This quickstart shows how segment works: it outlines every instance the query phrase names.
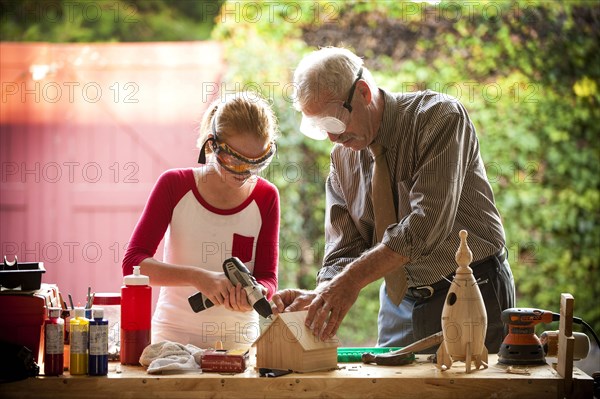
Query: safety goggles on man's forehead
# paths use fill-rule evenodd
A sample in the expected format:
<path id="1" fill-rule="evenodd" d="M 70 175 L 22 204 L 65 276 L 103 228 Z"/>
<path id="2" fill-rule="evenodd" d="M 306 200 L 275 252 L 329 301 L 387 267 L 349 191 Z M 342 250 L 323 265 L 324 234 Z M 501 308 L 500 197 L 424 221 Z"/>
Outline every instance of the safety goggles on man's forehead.
<path id="1" fill-rule="evenodd" d="M 276 146 L 274 142 L 270 142 L 265 152 L 257 158 L 249 158 L 238 152 L 225 143 L 219 141 L 215 126 L 215 118 L 213 118 L 212 129 L 212 133 L 213 137 L 209 137 L 204 143 L 201 149 L 199 156 L 198 163 L 202 164 L 206 164 L 206 145 L 210 142 L 211 148 L 216 157 L 217 161 L 221 167 L 233 174 L 246 176 L 255 175 L 259 173 L 267 167 L 276 151 Z"/>
<path id="2" fill-rule="evenodd" d="M 361 67 L 358 72 L 357 76 L 352 85 L 347 99 L 341 104 L 337 102 L 326 103 L 322 112 L 319 115 L 309 116 L 303 113 L 300 130 L 303 134 L 311 138 L 319 140 L 323 140 L 328 137 L 328 133 L 334 135 L 342 134 L 346 129 L 349 123 L 352 110 L 351 104 L 356 86 L 358 81 L 362 78 L 363 68 Z"/>

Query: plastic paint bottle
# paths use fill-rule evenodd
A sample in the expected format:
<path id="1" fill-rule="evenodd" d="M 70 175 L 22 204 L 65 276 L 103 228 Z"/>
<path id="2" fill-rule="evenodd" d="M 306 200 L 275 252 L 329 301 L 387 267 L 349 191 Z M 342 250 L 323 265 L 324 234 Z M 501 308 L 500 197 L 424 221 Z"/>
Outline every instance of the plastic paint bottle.
<path id="1" fill-rule="evenodd" d="M 108 375 L 108 320 L 104 319 L 104 308 L 93 308 L 93 319 L 90 320 L 89 325 L 89 357 L 88 374 L 95 376 Z"/>
<path id="2" fill-rule="evenodd" d="M 44 374 L 47 376 L 57 376 L 63 374 L 64 360 L 64 319 L 60 318 L 62 309 L 53 307 L 50 308 L 48 317 L 44 322 Z"/>
<path id="3" fill-rule="evenodd" d="M 101 306 L 104 310 L 104 317 L 108 322 L 108 351 L 109 361 L 115 360 L 119 360 L 120 344 L 120 332 L 121 310 L 121 294 L 120 293 L 96 293 L 93 300 L 94 307 Z"/>
<path id="4" fill-rule="evenodd" d="M 70 321 L 70 375 L 85 375 L 88 371 L 88 349 L 89 327 L 89 321 L 84 317 L 85 313 L 85 309 L 81 307 L 76 307 L 74 315 Z"/>
<path id="5" fill-rule="evenodd" d="M 70 311 L 67 309 L 63 309 L 61 315 L 64 321 L 64 350 L 63 354 L 64 362 L 63 366 L 65 371 L 69 369 L 70 359 Z"/>
<path id="6" fill-rule="evenodd" d="M 149 277 L 140 274 L 139 266 L 133 266 L 134 271 L 132 275 L 125 276 L 121 292 L 121 335 L 120 333 L 121 345 L 120 358 L 121 364 L 128 365 L 139 365 L 139 359 L 145 347 L 150 345 L 151 337 L 151 320 L 152 298 L 152 289 L 149 285 Z"/>

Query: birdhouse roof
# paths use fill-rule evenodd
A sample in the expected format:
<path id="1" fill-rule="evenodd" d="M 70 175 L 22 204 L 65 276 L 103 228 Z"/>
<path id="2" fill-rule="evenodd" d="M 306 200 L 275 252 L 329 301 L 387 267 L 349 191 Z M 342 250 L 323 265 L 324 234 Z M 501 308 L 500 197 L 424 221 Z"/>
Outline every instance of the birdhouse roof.
<path id="1" fill-rule="evenodd" d="M 269 330 L 277 324 L 283 324 L 288 330 L 291 333 L 282 339 L 289 339 L 293 336 L 304 350 L 308 351 L 321 349 L 338 347 L 339 341 L 337 335 L 325 341 L 320 340 L 317 336 L 315 336 L 309 328 L 305 326 L 305 319 L 308 312 L 306 311 L 299 311 L 297 312 L 292 312 L 280 313 L 258 338 L 254 343 L 253 346 L 257 344 L 262 338 L 268 335 Z"/>

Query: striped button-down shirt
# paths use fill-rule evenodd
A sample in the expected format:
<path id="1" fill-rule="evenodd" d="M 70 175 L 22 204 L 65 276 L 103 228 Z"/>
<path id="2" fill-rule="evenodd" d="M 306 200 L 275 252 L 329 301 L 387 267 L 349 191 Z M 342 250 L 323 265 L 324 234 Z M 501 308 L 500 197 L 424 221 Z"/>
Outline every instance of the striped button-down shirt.
<path id="1" fill-rule="evenodd" d="M 381 242 L 396 252 L 410 259 L 406 267 L 409 287 L 433 284 L 456 270 L 455 254 L 460 241 L 458 232 L 463 229 L 469 231 L 468 244 L 476 261 L 497 253 L 505 244 L 504 231 L 480 153 L 475 129 L 464 107 L 454 98 L 431 91 L 403 94 L 382 92 L 386 101 L 382 121 L 375 140 L 385 148 L 396 209 L 398 223 L 389 225 Z M 326 244 L 323 265 L 318 274 L 318 282 L 329 280 L 364 252 L 376 244 L 371 189 L 373 160 L 368 148 L 357 152 L 336 144 L 332 150 L 330 172 L 326 184 Z"/>

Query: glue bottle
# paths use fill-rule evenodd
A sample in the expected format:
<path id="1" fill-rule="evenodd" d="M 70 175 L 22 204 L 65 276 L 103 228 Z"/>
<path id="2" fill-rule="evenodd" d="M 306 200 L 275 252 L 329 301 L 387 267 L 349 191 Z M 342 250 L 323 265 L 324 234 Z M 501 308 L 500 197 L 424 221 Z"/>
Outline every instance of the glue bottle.
<path id="1" fill-rule="evenodd" d="M 120 358 L 121 364 L 139 365 L 139 359 L 145 347 L 150 345 L 151 337 L 151 319 L 152 297 L 152 290 L 149 285 L 149 277 L 140 274 L 139 266 L 134 266 L 133 274 L 124 277 L 124 281 L 121 290 L 121 335 L 120 333 L 121 345 Z"/>
<path id="2" fill-rule="evenodd" d="M 89 321 L 85 317 L 85 309 L 82 307 L 76 307 L 74 315 L 70 321 L 70 366 L 69 370 L 71 375 L 83 375 L 88 373 L 88 350 L 89 328 Z"/>
<path id="3" fill-rule="evenodd" d="M 96 376 L 107 375 L 108 373 L 108 320 L 104 319 L 104 308 L 92 308 L 93 317 L 89 324 L 89 347 L 88 374 Z"/>
<path id="4" fill-rule="evenodd" d="M 64 360 L 64 319 L 61 318 L 61 314 L 62 308 L 49 308 L 49 314 L 44 323 L 44 374 L 47 376 L 57 376 L 63 374 Z"/>

